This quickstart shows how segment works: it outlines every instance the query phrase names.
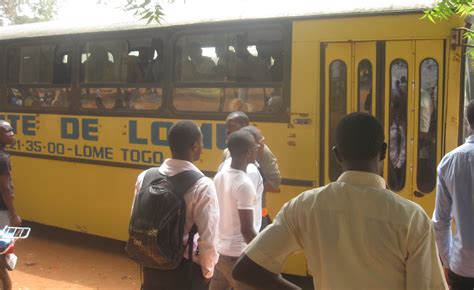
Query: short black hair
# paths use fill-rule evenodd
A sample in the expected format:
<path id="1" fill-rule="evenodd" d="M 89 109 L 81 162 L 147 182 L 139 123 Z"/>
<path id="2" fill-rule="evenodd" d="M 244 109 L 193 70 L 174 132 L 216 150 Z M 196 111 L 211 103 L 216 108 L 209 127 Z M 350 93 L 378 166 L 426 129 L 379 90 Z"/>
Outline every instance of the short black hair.
<path id="1" fill-rule="evenodd" d="M 349 114 L 342 118 L 336 129 L 336 146 L 341 156 L 344 160 L 357 161 L 369 160 L 375 157 L 379 153 L 381 152 L 384 141 L 384 133 L 381 123 L 374 117 L 367 113 L 356 112 Z"/>
<path id="2" fill-rule="evenodd" d="M 171 151 L 173 156 L 178 157 L 184 157 L 198 140 L 202 135 L 199 127 L 192 121 L 187 120 L 183 121 L 180 121 L 174 124 L 170 129 L 168 135 L 168 140 Z"/>
<path id="3" fill-rule="evenodd" d="M 474 131 L 474 100 L 471 100 L 468 104 L 466 110 L 466 116 L 469 124 L 472 130 L 473 129 Z"/>
<path id="4" fill-rule="evenodd" d="M 242 126 L 243 127 L 248 126 L 250 121 L 249 120 L 248 115 L 241 111 L 234 111 L 227 115 L 226 122 L 231 121 L 236 122 Z"/>
<path id="5" fill-rule="evenodd" d="M 228 141 L 227 142 L 228 148 L 232 158 L 237 158 L 248 151 L 249 150 L 253 148 L 251 147 L 255 144 L 254 137 L 250 132 L 243 130 L 238 130 L 229 135 Z"/>
<path id="6" fill-rule="evenodd" d="M 263 138 L 263 136 L 261 132 L 261 130 L 254 126 L 246 126 L 242 128 L 239 130 L 249 131 L 247 132 L 251 133 L 256 141 L 256 142 Z"/>

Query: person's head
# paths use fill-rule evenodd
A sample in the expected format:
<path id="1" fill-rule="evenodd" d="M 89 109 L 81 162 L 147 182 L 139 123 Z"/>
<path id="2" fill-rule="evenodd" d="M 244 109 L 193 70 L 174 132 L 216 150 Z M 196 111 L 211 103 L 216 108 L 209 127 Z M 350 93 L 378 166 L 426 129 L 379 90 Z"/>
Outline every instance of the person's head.
<path id="1" fill-rule="evenodd" d="M 146 64 L 150 62 L 153 58 L 153 51 L 151 47 L 150 47 L 143 46 L 138 49 L 139 55 L 139 59 L 141 63 Z"/>
<path id="2" fill-rule="evenodd" d="M 468 104 L 466 110 L 466 116 L 469 124 L 472 131 L 474 131 L 474 100 L 471 100 Z"/>
<path id="3" fill-rule="evenodd" d="M 202 57 L 202 50 L 201 45 L 195 42 L 192 42 L 189 47 L 189 51 L 188 53 L 191 59 L 198 59 Z"/>
<path id="4" fill-rule="evenodd" d="M 254 136 L 249 132 L 245 130 L 238 130 L 230 135 L 227 143 L 229 151 L 233 161 L 244 165 L 255 162 L 257 155 L 259 146 L 256 144 Z"/>
<path id="5" fill-rule="evenodd" d="M 202 134 L 200 129 L 197 124 L 191 121 L 179 121 L 173 125 L 170 129 L 168 134 L 168 138 L 170 149 L 172 154 L 172 158 L 177 159 L 186 160 L 192 162 L 199 160 L 202 151 L 203 145 Z"/>
<path id="6" fill-rule="evenodd" d="M 258 153 L 259 154 L 262 152 L 265 144 L 265 139 L 263 135 L 262 134 L 261 130 L 254 126 L 247 126 L 240 129 L 241 130 L 246 131 L 250 133 L 251 133 L 254 138 L 257 145 L 259 146 Z"/>
<path id="7" fill-rule="evenodd" d="M 342 166 L 344 171 L 350 170 L 363 171 L 381 174 L 382 165 L 381 161 L 385 158 L 387 145 L 384 141 L 384 132 L 382 126 L 376 118 L 371 115 L 366 113 L 356 112 L 345 116 L 338 124 L 336 130 L 336 144 L 333 150 L 337 160 Z"/>
<path id="8" fill-rule="evenodd" d="M 9 122 L 2 120 L 0 120 L 0 146 L 10 145 L 14 143 L 15 141 L 15 135 L 11 126 Z"/>
<path id="9" fill-rule="evenodd" d="M 244 127 L 249 125 L 249 119 L 247 115 L 243 112 L 239 111 L 234 111 L 236 112 L 232 112 L 227 116 L 226 121 L 226 130 L 227 136 L 229 136 L 234 132 Z"/>

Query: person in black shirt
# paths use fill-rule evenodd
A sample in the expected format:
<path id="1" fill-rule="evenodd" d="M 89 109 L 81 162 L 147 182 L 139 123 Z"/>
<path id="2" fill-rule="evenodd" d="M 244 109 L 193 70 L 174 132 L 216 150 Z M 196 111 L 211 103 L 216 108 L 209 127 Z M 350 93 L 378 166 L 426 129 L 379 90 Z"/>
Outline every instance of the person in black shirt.
<path id="1" fill-rule="evenodd" d="M 0 120 L 0 192 L 1 196 L 0 201 L 0 229 L 8 225 L 15 226 L 20 226 L 22 221 L 17 213 L 13 202 L 14 196 L 14 190 L 12 182 L 10 158 L 5 149 L 6 145 L 12 145 L 15 141 L 15 135 L 11 126 L 7 121 Z M 0 278 L 2 282 L 2 289 L 9 290 L 12 288 L 11 281 L 6 266 L 6 258 L 9 254 L 1 256 L 0 261 Z"/>

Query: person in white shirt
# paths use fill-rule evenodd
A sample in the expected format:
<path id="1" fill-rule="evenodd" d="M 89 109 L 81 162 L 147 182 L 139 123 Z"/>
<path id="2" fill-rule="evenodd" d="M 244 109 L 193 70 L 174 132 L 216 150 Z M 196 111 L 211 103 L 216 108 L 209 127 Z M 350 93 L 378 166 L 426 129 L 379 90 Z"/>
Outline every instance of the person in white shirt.
<path id="1" fill-rule="evenodd" d="M 214 267 L 218 260 L 217 245 L 217 234 L 219 218 L 219 206 L 215 188 L 213 181 L 206 177 L 202 177 L 184 195 L 186 206 L 186 221 L 184 231 L 183 244 L 187 244 L 188 235 L 194 223 L 197 227 L 199 236 L 198 243 L 199 255 L 193 256 L 193 277 L 189 277 L 189 262 L 185 252 L 185 257 L 178 268 L 165 271 L 143 267 L 143 281 L 142 290 L 173 290 L 177 289 L 190 290 L 188 281 L 192 278 L 192 289 L 207 289 L 208 284 L 214 273 Z M 159 169 L 160 173 L 170 177 L 187 170 L 201 171 L 192 162 L 199 160 L 203 145 L 202 134 L 198 126 L 193 121 L 180 121 L 173 125 L 169 131 L 168 137 L 172 158 L 166 159 Z M 139 194 L 146 170 L 137 177 L 135 189 L 135 195 Z"/>
<path id="2" fill-rule="evenodd" d="M 422 290 L 448 289 L 441 266 L 436 245 L 433 224 L 420 206 L 386 189 L 386 184 L 381 175 L 387 148 L 381 124 L 371 115 L 359 112 L 347 115 L 341 120 L 336 129 L 336 145 L 333 150 L 344 171 L 337 181 L 322 187 L 304 192 L 284 205 L 272 224 L 250 243 L 233 269 L 233 278 L 260 289 L 301 289 L 279 275 L 289 255 L 297 251 L 304 250 L 307 259 L 309 272 L 313 277 L 316 289 L 362 289 L 395 290 L 399 289 Z"/>
<path id="3" fill-rule="evenodd" d="M 262 213 L 264 186 L 263 178 L 258 167 L 259 167 L 258 160 L 253 163 L 249 163 L 247 167 L 246 172 L 253 184 L 256 191 L 257 197 L 257 205 L 254 210 L 254 225 L 256 233 L 260 232 L 262 225 Z M 242 130 L 247 131 L 252 134 L 257 144 L 263 137 L 260 130 L 253 126 L 247 126 L 241 129 Z M 227 158 L 219 167 L 218 172 L 224 169 L 229 168 L 231 164 L 232 158 Z"/>
<path id="4" fill-rule="evenodd" d="M 246 246 L 256 235 L 257 231 L 254 224 L 254 210 L 262 205 L 257 204 L 257 195 L 253 184 L 246 172 L 246 170 L 249 164 L 255 162 L 258 146 L 255 142 L 254 137 L 247 131 L 240 130 L 231 134 L 228 139 L 228 146 L 232 159 L 229 167 L 225 167 L 215 175 L 214 182 L 216 187 L 220 211 L 219 232 L 218 236 L 219 240 L 218 246 L 219 258 L 213 278 L 210 285 L 210 290 L 226 290 L 230 288 L 236 290 L 251 289 L 244 284 L 236 282 L 232 279 L 231 272 L 234 265 Z"/>

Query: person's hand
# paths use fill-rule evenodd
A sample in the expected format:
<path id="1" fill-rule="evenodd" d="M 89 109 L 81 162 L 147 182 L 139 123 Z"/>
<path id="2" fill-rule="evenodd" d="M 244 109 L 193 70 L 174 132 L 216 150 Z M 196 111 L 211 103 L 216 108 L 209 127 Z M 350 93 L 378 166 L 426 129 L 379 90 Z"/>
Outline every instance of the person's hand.
<path id="1" fill-rule="evenodd" d="M 10 219 L 10 223 L 11 225 L 16 227 L 21 226 L 22 222 L 22 219 L 16 214 L 12 215 L 11 215 Z"/>

